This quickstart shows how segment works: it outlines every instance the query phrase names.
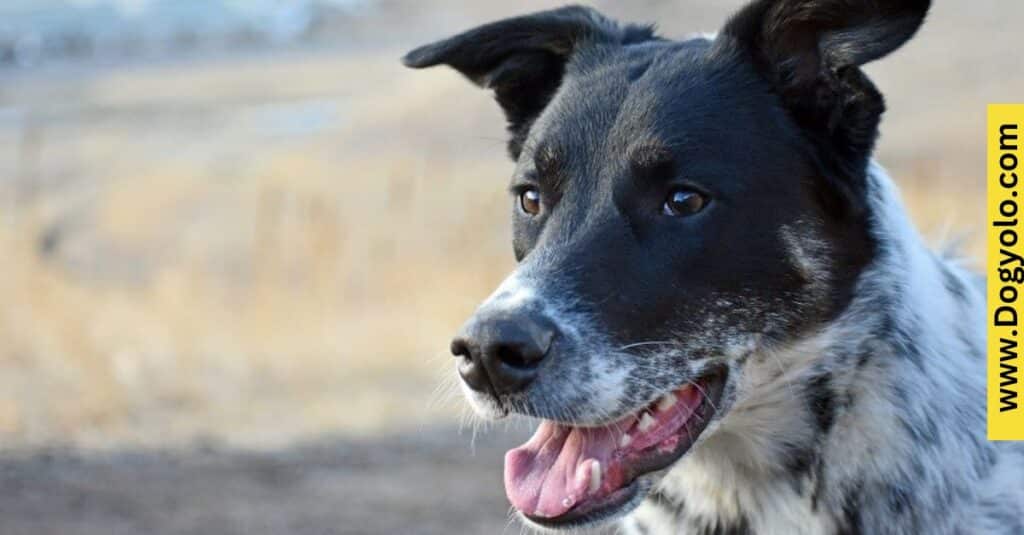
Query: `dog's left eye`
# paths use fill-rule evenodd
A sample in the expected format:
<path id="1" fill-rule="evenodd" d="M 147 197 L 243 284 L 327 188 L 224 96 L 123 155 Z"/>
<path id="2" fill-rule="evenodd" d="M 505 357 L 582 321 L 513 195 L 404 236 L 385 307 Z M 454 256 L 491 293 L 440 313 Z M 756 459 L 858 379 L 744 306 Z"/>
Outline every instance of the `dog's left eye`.
<path id="1" fill-rule="evenodd" d="M 703 209 L 707 203 L 705 196 L 698 192 L 688 189 L 674 189 L 668 196 L 662 208 L 664 214 L 669 216 L 678 217 L 682 217 L 695 214 Z"/>
<path id="2" fill-rule="evenodd" d="M 540 192 L 535 188 L 528 188 L 519 193 L 519 204 L 522 211 L 531 216 L 537 215 L 541 209 L 541 205 Z"/>

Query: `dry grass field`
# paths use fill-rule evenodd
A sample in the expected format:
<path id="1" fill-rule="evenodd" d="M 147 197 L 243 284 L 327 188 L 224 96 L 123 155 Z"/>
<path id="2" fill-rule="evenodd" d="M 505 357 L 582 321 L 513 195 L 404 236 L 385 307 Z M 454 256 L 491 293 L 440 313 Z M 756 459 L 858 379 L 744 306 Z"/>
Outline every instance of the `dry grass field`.
<path id="1" fill-rule="evenodd" d="M 52 68 L 0 71 L 0 452 L 0 533 L 441 533 L 455 528 L 449 521 L 417 524 L 418 517 L 465 519 L 465 533 L 499 533 L 505 521 L 498 475 L 501 449 L 492 437 L 462 469 L 449 448 L 469 455 L 468 436 L 453 433 L 462 405 L 434 392 L 450 365 L 446 351 L 449 334 L 512 266 L 504 185 L 512 165 L 505 160 L 501 116 L 489 97 L 449 71 L 406 72 L 396 59 L 409 47 L 501 15 L 554 4 L 532 1 L 517 7 L 449 0 L 429 4 L 389 1 L 367 14 L 364 46 L 346 50 L 307 50 L 94 68 Z M 937 242 L 963 236 L 966 253 L 978 259 L 983 212 L 984 104 L 1024 98 L 1024 80 L 1013 23 L 1024 17 L 1024 3 L 987 0 L 938 3 L 920 38 L 870 71 L 890 102 L 878 156 L 900 182 L 915 220 Z M 616 17 L 656 21 L 667 36 L 715 28 L 738 1 L 652 1 L 596 4 Z M 296 463 L 307 487 L 276 486 L 277 476 L 251 483 L 249 455 L 268 463 Z M 241 452 L 215 465 L 235 476 L 191 479 L 182 474 L 204 474 L 207 448 Z M 359 454 L 403 442 L 389 462 L 375 461 L 376 472 L 360 471 Z M 94 506 L 88 484 L 78 495 L 66 477 L 103 482 L 110 505 Z M 271 515 L 257 506 L 291 494 L 304 496 Z M 431 501 L 434 478 L 464 500 Z M 333 478 L 333 493 L 308 482 L 317 469 Z M 389 519 L 365 514 L 366 504 L 396 511 Z M 142 479 L 161 488 L 160 494 L 135 494 Z M 200 480 L 207 500 L 183 499 Z M 350 494 L 357 482 L 371 494 L 361 502 Z M 154 515 L 172 501 L 182 515 Z M 425 474 L 423 464 L 438 460 L 436 474 Z M 232 501 L 220 504 L 218 496 L 239 489 Z M 402 484 L 420 492 L 399 493 Z"/>

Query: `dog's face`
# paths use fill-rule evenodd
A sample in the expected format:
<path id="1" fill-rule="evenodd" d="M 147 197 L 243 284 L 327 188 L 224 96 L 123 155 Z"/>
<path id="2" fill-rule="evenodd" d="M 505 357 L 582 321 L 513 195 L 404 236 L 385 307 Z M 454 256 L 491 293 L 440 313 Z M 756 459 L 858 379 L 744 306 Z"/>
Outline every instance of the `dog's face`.
<path id="1" fill-rule="evenodd" d="M 493 89 L 509 121 L 510 151 L 517 164 L 511 181 L 514 248 L 520 266 L 476 312 L 452 344 L 467 396 L 479 414 L 492 418 L 514 413 L 543 419 L 534 438 L 506 456 L 506 489 L 511 502 L 530 521 L 548 528 L 579 526 L 617 516 L 636 506 L 659 475 L 709 434 L 743 392 L 735 387 L 750 354 L 790 343 L 841 313 L 874 248 L 865 226 L 864 176 L 883 106 L 880 95 L 857 67 L 896 48 L 917 31 L 928 2 L 892 2 L 886 6 L 837 1 L 757 1 L 733 18 L 716 38 L 673 42 L 654 37 L 648 27 L 621 26 L 588 9 L 573 7 L 500 21 L 410 52 L 405 62 L 414 68 L 446 63 L 479 84 Z"/>

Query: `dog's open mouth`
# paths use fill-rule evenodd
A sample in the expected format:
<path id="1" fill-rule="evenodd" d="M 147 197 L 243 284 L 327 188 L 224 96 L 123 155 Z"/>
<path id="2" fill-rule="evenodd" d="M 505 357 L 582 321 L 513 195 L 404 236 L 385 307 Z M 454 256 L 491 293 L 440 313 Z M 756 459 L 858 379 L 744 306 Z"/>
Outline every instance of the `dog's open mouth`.
<path id="1" fill-rule="evenodd" d="M 546 527 L 573 527 L 592 523 L 617 514 L 639 502 L 637 495 L 641 490 L 638 480 L 641 476 L 664 469 L 683 456 L 704 430 L 719 405 L 725 378 L 724 370 L 665 394 L 643 409 L 602 427 L 580 427 L 544 420 L 528 442 L 506 453 L 504 477 L 507 495 L 511 503 L 531 521 Z"/>

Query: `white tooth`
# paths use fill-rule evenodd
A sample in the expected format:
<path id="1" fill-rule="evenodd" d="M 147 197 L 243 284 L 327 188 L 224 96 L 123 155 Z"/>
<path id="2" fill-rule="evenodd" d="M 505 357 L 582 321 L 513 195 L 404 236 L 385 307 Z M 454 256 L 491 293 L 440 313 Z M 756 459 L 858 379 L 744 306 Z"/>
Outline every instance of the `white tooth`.
<path id="1" fill-rule="evenodd" d="M 677 399 L 674 394 L 670 393 L 666 394 L 659 399 L 657 403 L 657 409 L 662 412 L 663 412 L 673 407 L 677 403 Z"/>
<path id="2" fill-rule="evenodd" d="M 589 484 L 589 493 L 592 494 L 596 492 L 601 487 L 602 474 L 601 465 L 599 461 L 594 461 L 591 465 L 591 476 Z"/>
<path id="3" fill-rule="evenodd" d="M 620 439 L 619 442 L 619 446 L 620 448 L 624 448 L 628 446 L 632 441 L 632 437 L 628 434 L 623 434 Z"/>
<path id="4" fill-rule="evenodd" d="M 652 416 L 648 412 L 644 412 L 638 424 L 638 428 L 641 432 L 645 432 L 655 425 L 655 421 Z"/>

